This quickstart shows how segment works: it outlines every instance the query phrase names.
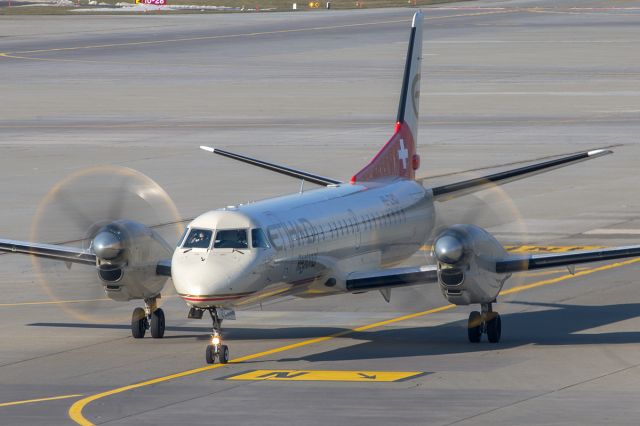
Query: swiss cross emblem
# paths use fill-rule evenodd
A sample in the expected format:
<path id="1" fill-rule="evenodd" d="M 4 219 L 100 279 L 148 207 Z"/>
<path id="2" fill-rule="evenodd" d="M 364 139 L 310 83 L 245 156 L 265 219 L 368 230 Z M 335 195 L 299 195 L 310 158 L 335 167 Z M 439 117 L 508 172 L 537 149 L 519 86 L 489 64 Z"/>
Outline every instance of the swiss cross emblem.
<path id="1" fill-rule="evenodd" d="M 400 139 L 400 148 L 398 151 L 398 159 L 402 161 L 403 167 L 403 169 L 407 170 L 407 161 L 409 157 L 409 151 L 405 148 L 404 141 L 403 139 Z"/>

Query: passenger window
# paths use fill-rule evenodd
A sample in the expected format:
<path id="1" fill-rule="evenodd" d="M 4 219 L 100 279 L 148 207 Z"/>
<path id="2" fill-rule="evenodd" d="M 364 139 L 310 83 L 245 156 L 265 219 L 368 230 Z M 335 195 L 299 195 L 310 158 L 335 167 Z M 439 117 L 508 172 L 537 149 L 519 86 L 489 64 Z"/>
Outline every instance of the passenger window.
<path id="1" fill-rule="evenodd" d="M 210 245 L 212 236 L 212 230 L 192 229 L 189 233 L 182 247 L 185 248 L 203 248 L 208 249 Z"/>
<path id="2" fill-rule="evenodd" d="M 236 229 L 232 230 L 221 230 L 217 231 L 216 236 L 214 243 L 214 248 L 227 248 L 244 249 L 248 248 L 247 235 L 247 230 L 243 229 Z"/>
<path id="3" fill-rule="evenodd" d="M 258 228 L 256 229 L 252 229 L 251 232 L 252 243 L 252 247 L 257 248 L 268 248 L 270 247 L 266 237 L 262 229 Z"/>

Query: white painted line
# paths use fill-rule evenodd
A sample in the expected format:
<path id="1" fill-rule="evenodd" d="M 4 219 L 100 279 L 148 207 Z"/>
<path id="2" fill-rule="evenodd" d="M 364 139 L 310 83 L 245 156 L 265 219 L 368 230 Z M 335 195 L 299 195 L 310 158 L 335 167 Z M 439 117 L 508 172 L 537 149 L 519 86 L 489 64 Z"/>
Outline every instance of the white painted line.
<path id="1" fill-rule="evenodd" d="M 602 228 L 598 229 L 594 229 L 589 231 L 584 232 L 585 235 L 640 235 L 640 229 L 621 229 Z"/>

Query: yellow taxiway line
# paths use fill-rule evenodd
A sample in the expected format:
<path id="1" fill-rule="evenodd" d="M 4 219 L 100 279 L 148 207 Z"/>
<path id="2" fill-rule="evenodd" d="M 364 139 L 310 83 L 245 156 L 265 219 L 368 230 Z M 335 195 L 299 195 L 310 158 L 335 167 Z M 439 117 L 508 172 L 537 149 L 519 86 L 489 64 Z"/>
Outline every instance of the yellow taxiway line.
<path id="1" fill-rule="evenodd" d="M 335 338 L 384 326 L 452 309 L 457 305 L 449 304 L 435 308 L 374 323 L 353 328 L 329 335 L 306 340 L 292 344 L 248 355 L 231 360 L 228 364 L 235 364 L 302 347 L 324 342 Z M 93 401 L 131 390 L 161 383 L 201 373 L 223 367 L 226 364 L 213 364 L 125 386 L 88 396 L 77 401 L 71 406 L 68 412 L 70 419 L 80 425 L 87 426 L 94 425 L 82 415 L 84 408 Z M 500 293 L 500 295 L 512 294 L 539 287 L 554 284 L 579 277 L 640 262 L 640 258 L 635 258 L 609 264 L 584 270 L 573 275 L 569 274 L 555 278 L 536 282 L 511 288 Z"/>
<path id="2" fill-rule="evenodd" d="M 59 396 L 44 398 L 35 399 L 19 401 L 0 403 L 0 407 L 5 407 L 25 404 L 41 402 L 59 400 L 64 399 L 75 398 L 83 396 L 82 394 L 74 394 L 68 395 Z"/>

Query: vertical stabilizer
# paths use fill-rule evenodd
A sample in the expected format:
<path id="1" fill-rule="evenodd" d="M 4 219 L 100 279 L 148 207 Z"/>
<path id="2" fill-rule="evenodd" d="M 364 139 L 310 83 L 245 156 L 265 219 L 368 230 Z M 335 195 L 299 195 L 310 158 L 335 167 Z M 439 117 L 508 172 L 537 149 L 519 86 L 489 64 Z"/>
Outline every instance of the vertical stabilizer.
<path id="1" fill-rule="evenodd" d="M 371 161 L 361 170 L 352 177 L 351 182 L 371 181 L 391 177 L 400 177 L 410 179 L 415 179 L 415 172 L 419 167 L 420 161 L 416 151 L 418 124 L 421 69 L 422 57 L 422 32 L 423 14 L 419 10 L 413 17 L 399 106 L 394 134 L 391 138 Z"/>

